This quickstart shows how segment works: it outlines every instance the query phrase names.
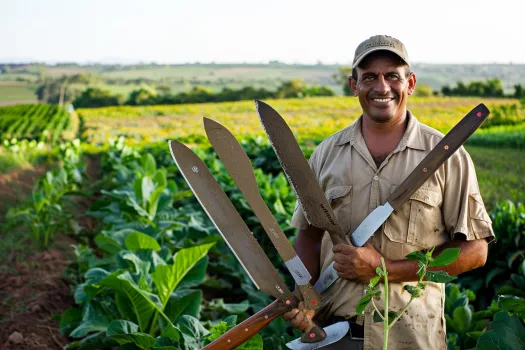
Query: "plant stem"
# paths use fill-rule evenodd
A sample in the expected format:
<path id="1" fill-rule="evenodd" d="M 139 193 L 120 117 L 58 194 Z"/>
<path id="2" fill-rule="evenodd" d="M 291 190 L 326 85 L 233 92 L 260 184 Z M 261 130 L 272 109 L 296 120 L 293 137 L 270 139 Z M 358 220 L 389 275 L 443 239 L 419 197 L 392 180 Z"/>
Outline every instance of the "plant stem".
<path id="1" fill-rule="evenodd" d="M 382 320 L 384 321 L 385 319 L 384 317 L 379 310 L 375 304 L 374 300 L 373 299 L 372 297 L 371 301 L 375 310 L 379 315 Z"/>
<path id="2" fill-rule="evenodd" d="M 388 345 L 389 320 L 388 317 L 388 298 L 389 294 L 388 285 L 388 275 L 383 257 L 381 257 L 381 261 L 384 273 L 384 311 L 385 315 L 384 316 L 384 342 L 383 349 L 386 350 Z"/>
<path id="3" fill-rule="evenodd" d="M 392 327 L 403 314 L 414 299 L 414 297 L 411 297 L 411 298 L 407 304 L 405 306 L 399 313 L 394 320 L 391 321 L 393 322 L 390 322 L 389 328 L 393 328 Z"/>

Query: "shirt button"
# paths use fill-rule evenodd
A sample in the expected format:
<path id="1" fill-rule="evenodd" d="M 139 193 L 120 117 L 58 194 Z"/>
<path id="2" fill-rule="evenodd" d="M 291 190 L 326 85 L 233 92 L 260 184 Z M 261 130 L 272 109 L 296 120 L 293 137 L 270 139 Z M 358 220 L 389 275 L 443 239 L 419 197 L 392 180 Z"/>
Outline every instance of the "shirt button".
<path id="1" fill-rule="evenodd" d="M 377 176 L 376 174 L 373 179 L 373 180 L 377 181 L 379 178 L 378 174 Z"/>

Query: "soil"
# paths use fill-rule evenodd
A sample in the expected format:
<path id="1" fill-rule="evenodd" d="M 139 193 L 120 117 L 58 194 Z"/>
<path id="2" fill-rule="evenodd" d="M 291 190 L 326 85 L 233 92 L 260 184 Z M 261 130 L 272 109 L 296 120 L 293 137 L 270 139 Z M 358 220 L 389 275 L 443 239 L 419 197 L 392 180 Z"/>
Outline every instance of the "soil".
<path id="1" fill-rule="evenodd" d="M 21 239 L 22 243 L 32 247 L 22 257 L 19 252 L 14 250 L 0 257 L 0 350 L 9 349 L 61 349 L 69 343 L 68 339 L 60 334 L 59 325 L 59 315 L 74 304 L 71 288 L 63 274 L 65 269 L 71 261 L 72 255 L 71 245 L 77 242 L 66 232 L 62 235 L 55 237 L 52 246 L 44 251 L 38 248 L 29 239 Z M 44 173 L 46 169 L 35 169 L 31 171 L 16 169 L 6 174 L 0 174 L 0 207 L 0 218 L 7 208 L 4 206 L 18 204 L 23 195 L 30 195 L 33 185 L 38 177 Z M 91 198 L 81 198 L 77 202 L 79 216 L 77 221 L 85 230 L 91 230 L 95 225 L 92 219 L 81 216 L 95 199 Z M 100 177 L 100 167 L 97 158 L 87 158 L 87 168 L 88 182 L 92 182 Z M 6 232 L 0 232 L 1 241 Z M 20 234 L 27 234 L 23 230 Z"/>

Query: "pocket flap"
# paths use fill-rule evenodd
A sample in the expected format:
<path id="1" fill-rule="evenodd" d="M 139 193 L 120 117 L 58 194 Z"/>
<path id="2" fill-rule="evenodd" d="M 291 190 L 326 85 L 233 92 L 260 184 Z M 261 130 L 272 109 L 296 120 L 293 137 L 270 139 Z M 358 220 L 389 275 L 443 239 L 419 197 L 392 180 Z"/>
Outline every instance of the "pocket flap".
<path id="1" fill-rule="evenodd" d="M 351 190 L 353 186 L 335 186 L 330 188 L 325 191 L 325 196 L 328 201 L 331 202 L 336 199 L 339 198 L 346 196 Z"/>
<path id="2" fill-rule="evenodd" d="M 490 223 L 492 222 L 486 210 L 481 196 L 480 193 L 471 193 L 473 194 L 469 194 L 469 199 L 472 201 L 469 201 L 469 214 L 472 219 L 481 220 L 486 221 Z"/>
<path id="3" fill-rule="evenodd" d="M 416 200 L 424 203 L 434 207 L 438 206 L 441 202 L 442 197 L 441 190 L 437 188 L 424 187 L 417 190 L 410 198 L 412 200 Z"/>

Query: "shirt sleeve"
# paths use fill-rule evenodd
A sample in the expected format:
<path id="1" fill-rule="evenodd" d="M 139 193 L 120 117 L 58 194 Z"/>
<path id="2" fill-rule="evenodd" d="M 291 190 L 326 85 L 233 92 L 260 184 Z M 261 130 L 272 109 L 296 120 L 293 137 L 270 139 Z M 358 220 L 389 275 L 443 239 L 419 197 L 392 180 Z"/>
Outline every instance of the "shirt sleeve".
<path id="1" fill-rule="evenodd" d="M 306 218 L 303 210 L 298 200 L 296 198 L 296 202 L 294 211 L 291 222 L 293 226 L 301 230 L 305 229 L 310 225 Z M 310 157 L 309 162 L 310 167 L 317 179 L 318 175 L 316 169 L 316 162 L 317 156 L 316 156 L 318 148 L 316 148 Z"/>
<path id="2" fill-rule="evenodd" d="M 495 239 L 491 220 L 488 214 L 481 196 L 475 170 L 474 165 L 470 156 L 462 146 L 450 159 L 445 168 L 447 176 L 444 193 L 443 212 L 443 217 L 446 228 L 450 235 L 452 241 L 458 232 L 464 234 L 467 240 L 486 239 L 490 242 Z"/>

